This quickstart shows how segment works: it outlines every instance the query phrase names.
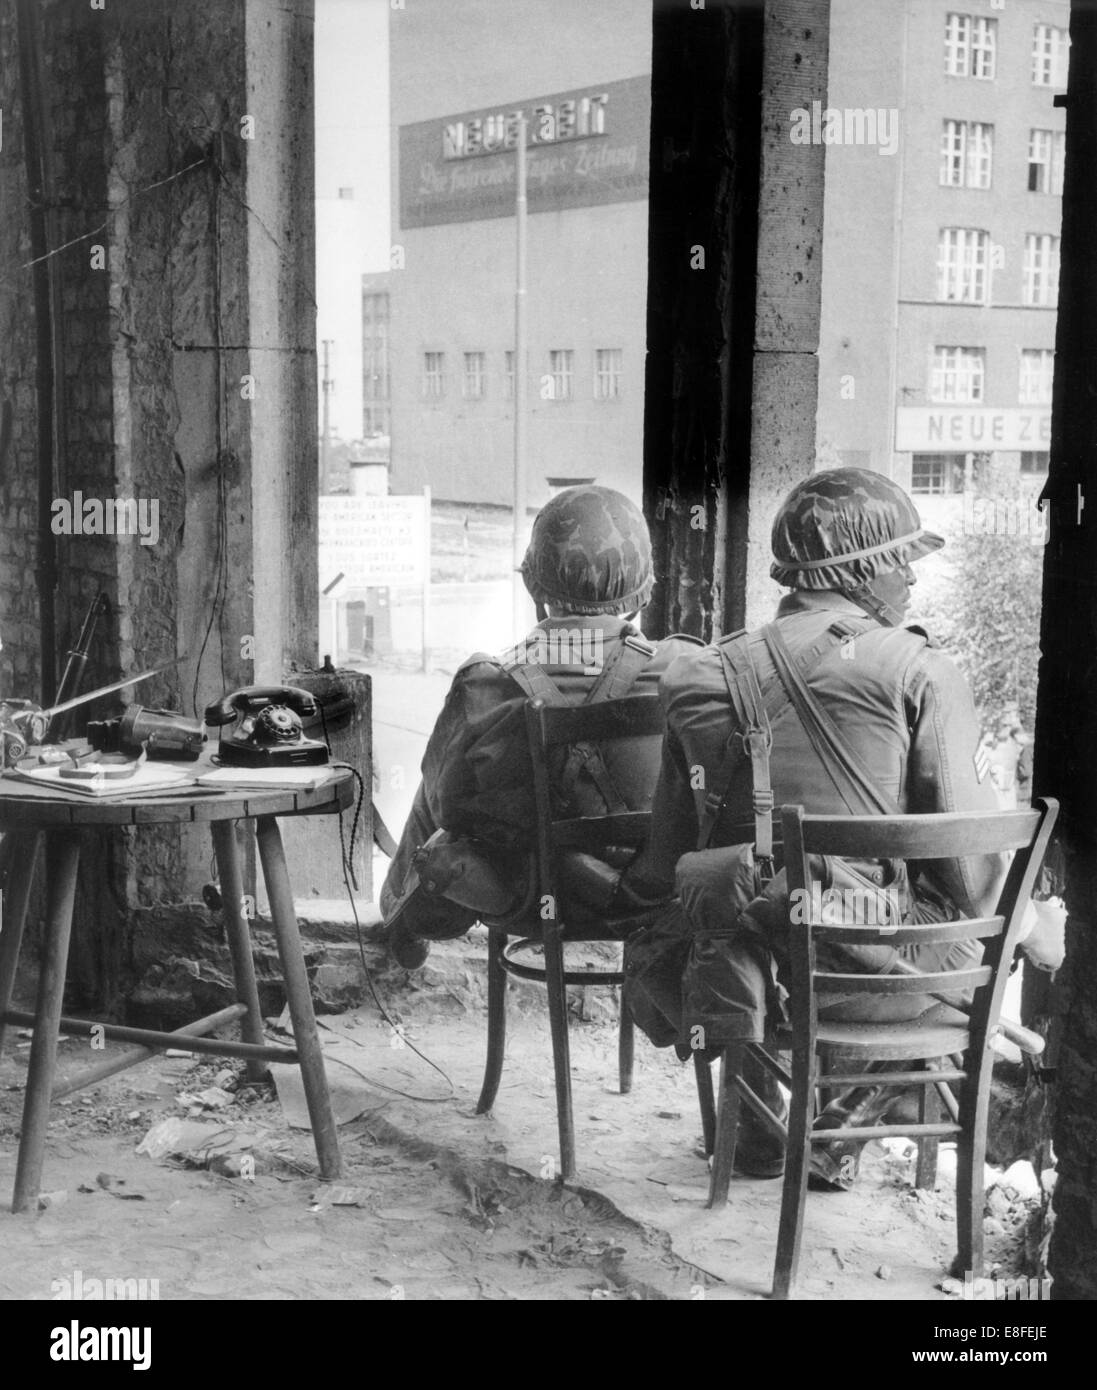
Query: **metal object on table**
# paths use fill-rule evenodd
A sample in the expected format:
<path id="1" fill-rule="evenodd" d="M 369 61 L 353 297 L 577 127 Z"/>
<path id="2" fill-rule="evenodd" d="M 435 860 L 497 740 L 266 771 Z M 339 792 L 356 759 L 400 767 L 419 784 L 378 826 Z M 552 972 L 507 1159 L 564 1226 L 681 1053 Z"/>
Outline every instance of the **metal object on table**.
<path id="1" fill-rule="evenodd" d="M 100 591 L 92 602 L 86 615 L 75 647 L 67 653 L 66 664 L 55 694 L 55 703 L 65 702 L 77 691 L 86 666 L 95 629 L 100 615 L 108 611 L 109 605 L 106 595 Z M 43 738 L 59 739 L 64 736 L 67 720 L 55 716 L 48 725 Z"/>
<path id="2" fill-rule="evenodd" d="M 33 701 L 22 699 L 10 699 L 0 702 L 0 749 L 4 767 L 12 766 L 27 754 L 32 746 L 43 744 L 55 722 L 56 717 L 91 701 L 141 682 L 174 667 L 184 658 L 177 658 L 135 675 L 57 703 L 44 710 Z"/>
<path id="3" fill-rule="evenodd" d="M 23 851 L 13 859 L 17 881 L 10 887 L 0 945 L 0 1024 L 33 1020 L 34 1036 L 31 1049 L 12 1211 L 34 1211 L 40 1190 L 59 1031 L 91 1031 L 95 1021 L 62 1019 L 62 1003 L 83 827 L 180 821 L 211 822 L 222 883 L 233 896 L 225 905 L 225 923 L 231 946 L 239 1000 L 236 1006 L 245 1041 L 232 1042 L 192 1035 L 210 1019 L 191 1025 L 185 1034 L 102 1025 L 105 1036 L 140 1044 L 136 1052 L 102 1060 L 64 1085 L 67 1093 L 143 1059 L 148 1051 L 169 1047 L 247 1058 L 251 1072 L 262 1062 L 294 1060 L 301 1070 L 313 1128 L 321 1181 L 340 1177 L 341 1156 L 289 882 L 276 816 L 342 811 L 353 799 L 353 778 L 338 773 L 320 786 L 196 795 L 185 800 L 154 794 L 97 802 L 56 798 L 26 784 L 0 783 L 0 828 L 14 826 Z M 244 915 L 234 825 L 240 820 L 255 821 L 294 1033 L 294 1051 L 266 1046 L 247 921 Z M 45 834 L 49 857 L 47 924 L 34 1016 L 9 1009 L 38 840 Z"/>
<path id="4" fill-rule="evenodd" d="M 144 751 L 150 759 L 180 759 L 192 761 L 199 757 L 207 740 L 201 722 L 173 711 L 145 708 L 136 704 L 130 706 L 120 718 L 88 722 L 87 739 L 93 749 L 109 753 L 137 754 Z"/>

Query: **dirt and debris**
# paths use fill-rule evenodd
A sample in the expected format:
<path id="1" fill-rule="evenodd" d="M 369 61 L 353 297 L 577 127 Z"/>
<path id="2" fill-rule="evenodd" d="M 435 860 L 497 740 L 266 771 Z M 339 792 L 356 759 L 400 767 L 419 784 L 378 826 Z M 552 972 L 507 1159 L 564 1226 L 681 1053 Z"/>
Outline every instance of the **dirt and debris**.
<path id="1" fill-rule="evenodd" d="M 295 1067 L 273 1067 L 276 1084 L 248 1082 L 244 1066 L 164 1056 L 54 1106 L 38 1217 L 12 1217 L 5 1208 L 15 1166 L 26 1049 L 0 1061 L 0 1236 L 8 1256 L 0 1275 L 0 1298 L 46 1298 L 58 1278 L 155 1277 L 162 1298 L 323 1298 L 545 1300 L 755 1299 L 766 1296 L 772 1272 L 781 1182 L 735 1179 L 724 1211 L 706 1211 L 707 1167 L 699 1152 L 699 1122 L 691 1068 L 640 1044 L 632 1093 L 617 1094 L 615 1024 L 572 1022 L 572 1053 L 579 1164 L 576 1182 L 559 1181 L 551 1058 L 546 1021 L 540 1011 L 519 1006 L 512 1016 L 502 1085 L 493 1116 L 474 1113 L 483 1064 L 484 1026 L 477 1010 L 438 1013 L 429 987 L 401 999 L 401 1033 L 367 1010 L 322 1020 L 321 1034 L 340 1126 L 344 1171 L 338 1183 L 319 1183 L 310 1133 L 298 1126 L 302 1099 Z M 891 1141 L 868 1152 L 852 1194 L 809 1194 L 802 1266 L 804 1298 L 938 1299 L 955 1249 L 954 1162 L 943 1145 L 937 1191 L 913 1190 L 914 1145 Z M 1023 1260 L 1034 1205 L 1027 1172 L 993 1175 L 987 1198 L 994 1266 L 1011 1272 Z"/>

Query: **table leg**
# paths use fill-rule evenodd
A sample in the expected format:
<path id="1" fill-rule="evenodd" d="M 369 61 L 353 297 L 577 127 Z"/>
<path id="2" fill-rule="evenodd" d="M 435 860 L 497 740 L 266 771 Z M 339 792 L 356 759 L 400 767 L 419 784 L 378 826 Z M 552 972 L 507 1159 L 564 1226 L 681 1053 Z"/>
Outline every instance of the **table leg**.
<path id="1" fill-rule="evenodd" d="M 77 829 L 50 832 L 47 844 L 48 904 L 44 955 L 39 980 L 34 1031 L 29 1064 L 12 1209 L 13 1213 L 36 1211 L 44 1160 L 51 1095 L 66 974 L 73 909 L 82 836 Z"/>
<path id="2" fill-rule="evenodd" d="M 237 997 L 248 1009 L 241 1026 L 245 1042 L 264 1044 L 263 1023 L 256 979 L 249 923 L 242 908 L 244 885 L 236 834 L 237 822 L 224 820 L 212 822 L 211 830 L 218 869 L 222 902 L 222 914 L 232 958 Z M 260 1081 L 267 1073 L 267 1065 L 260 1061 L 248 1061 L 247 1076 L 250 1081 Z"/>
<path id="3" fill-rule="evenodd" d="M 321 1046 L 311 999 L 286 862 L 280 833 L 275 816 L 258 816 L 256 820 L 257 841 L 276 935 L 290 1013 L 322 1179 L 335 1180 L 341 1175 L 342 1165 L 336 1126 L 331 1106 Z"/>
<path id="4" fill-rule="evenodd" d="M 0 931 L 0 1056 L 4 1053 L 5 1027 L 2 1015 L 11 1005 L 11 998 L 32 885 L 40 848 L 41 832 L 9 835 L 11 867 L 9 880 L 3 903 L 3 925 Z"/>

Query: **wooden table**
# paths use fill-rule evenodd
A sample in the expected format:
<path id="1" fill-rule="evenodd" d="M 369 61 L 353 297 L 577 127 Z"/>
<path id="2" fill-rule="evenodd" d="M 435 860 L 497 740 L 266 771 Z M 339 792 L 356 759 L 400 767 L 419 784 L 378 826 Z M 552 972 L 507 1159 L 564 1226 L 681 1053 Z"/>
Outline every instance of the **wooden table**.
<path id="1" fill-rule="evenodd" d="M 64 1088 L 67 1094 L 170 1047 L 247 1059 L 253 1079 L 272 1060 L 300 1065 L 322 1180 L 340 1177 L 341 1157 L 277 817 L 338 813 L 353 800 L 353 774 L 338 770 L 319 788 L 158 794 L 107 801 L 64 799 L 18 779 L 0 778 L 0 829 L 15 836 L 0 942 L 0 1050 L 6 1023 L 34 1025 L 12 1208 L 15 1213 L 37 1209 L 60 1032 L 94 1035 L 135 1043 L 137 1055 L 92 1067 Z M 172 1034 L 61 1017 L 79 859 L 85 830 L 104 826 L 209 822 L 219 872 L 224 924 L 231 952 L 238 1002 Z M 253 820 L 294 1034 L 294 1048 L 265 1045 L 235 828 L 236 822 Z M 48 857 L 47 918 L 35 1013 L 31 1015 L 9 1008 L 35 870 L 45 839 Z M 239 1018 L 245 1042 L 231 1042 L 205 1036 L 219 1026 Z M 195 772 L 194 763 L 164 765 Z"/>

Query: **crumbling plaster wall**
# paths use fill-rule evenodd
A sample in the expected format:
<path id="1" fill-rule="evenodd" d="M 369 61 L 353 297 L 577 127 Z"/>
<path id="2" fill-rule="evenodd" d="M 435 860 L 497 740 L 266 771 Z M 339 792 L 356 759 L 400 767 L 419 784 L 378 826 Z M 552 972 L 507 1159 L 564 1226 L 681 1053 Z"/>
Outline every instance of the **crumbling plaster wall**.
<path id="1" fill-rule="evenodd" d="M 288 663 L 314 664 L 316 480 L 311 0 L 111 0 L 100 10 L 81 0 L 45 0 L 40 8 L 50 140 L 55 162 L 52 239 L 60 272 L 65 399 L 55 496 L 136 497 L 157 502 L 159 536 L 151 546 L 131 537 L 57 536 L 60 660 L 93 594 L 103 588 L 112 606 L 89 662 L 85 688 L 181 656 L 177 669 L 136 688 L 137 702 L 196 713 L 228 687 L 279 680 Z M 36 559 L 36 417 L 33 303 L 17 65 L 9 62 L 0 76 L 6 135 L 0 157 L 0 328 L 5 346 L 0 369 L 0 402 L 11 402 L 10 444 L 0 459 L 0 629 L 5 641 L 0 670 L 5 693 L 38 696 L 40 630 L 32 575 Z M 194 897 L 211 859 L 205 832 L 167 828 L 91 837 L 81 877 L 72 967 L 81 994 L 115 1005 L 132 955 L 131 908 Z M 0 47 L 16 52 L 15 0 L 1 0 Z"/>

